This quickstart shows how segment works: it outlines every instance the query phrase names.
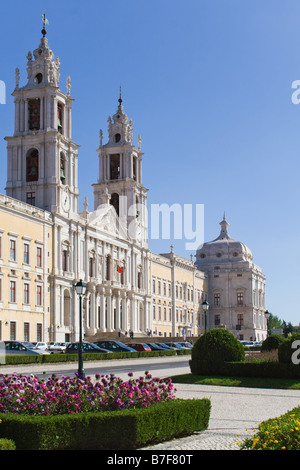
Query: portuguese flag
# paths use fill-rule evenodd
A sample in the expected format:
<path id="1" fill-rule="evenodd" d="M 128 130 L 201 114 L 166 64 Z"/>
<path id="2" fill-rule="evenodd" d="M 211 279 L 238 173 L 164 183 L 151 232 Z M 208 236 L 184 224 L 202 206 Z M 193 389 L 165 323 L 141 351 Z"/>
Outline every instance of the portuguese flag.
<path id="1" fill-rule="evenodd" d="M 123 270 L 121 266 L 118 265 L 117 267 L 117 271 L 118 273 L 122 273 Z"/>

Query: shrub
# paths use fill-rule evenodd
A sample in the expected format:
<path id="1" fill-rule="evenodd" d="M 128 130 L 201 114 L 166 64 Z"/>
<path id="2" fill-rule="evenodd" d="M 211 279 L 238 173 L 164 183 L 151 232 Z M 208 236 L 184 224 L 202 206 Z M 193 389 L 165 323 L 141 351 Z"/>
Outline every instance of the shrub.
<path id="1" fill-rule="evenodd" d="M 204 360 L 209 364 L 221 364 L 230 361 L 242 361 L 245 357 L 245 351 L 243 346 L 235 337 L 231 332 L 224 329 L 219 329 L 215 328 L 208 331 L 197 340 L 192 350 L 192 360 Z"/>
<path id="2" fill-rule="evenodd" d="M 7 439 L 3 438 L 5 439 L 0 439 L 0 450 L 16 450 L 16 446 L 14 442 L 15 441 L 9 440 L 11 439 Z"/>
<path id="3" fill-rule="evenodd" d="M 294 333 L 283 341 L 279 346 L 278 351 L 278 358 L 279 362 L 283 363 L 288 364 L 292 363 L 292 356 L 295 351 L 292 347 L 293 342 L 297 340 L 300 340 L 300 334 L 298 333 Z"/>
<path id="4" fill-rule="evenodd" d="M 265 351 L 278 350 L 279 346 L 285 339 L 282 335 L 276 334 L 275 334 L 268 336 L 263 342 L 261 348 L 262 353 L 263 352 Z"/>

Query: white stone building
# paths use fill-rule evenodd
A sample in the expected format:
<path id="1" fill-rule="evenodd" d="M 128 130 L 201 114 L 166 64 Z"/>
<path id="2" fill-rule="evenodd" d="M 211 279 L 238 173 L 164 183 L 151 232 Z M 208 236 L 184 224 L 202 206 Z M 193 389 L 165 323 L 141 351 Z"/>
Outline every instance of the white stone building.
<path id="1" fill-rule="evenodd" d="M 131 330 L 137 335 L 156 331 L 163 336 L 190 334 L 197 337 L 204 330 L 201 303 L 208 297 L 210 304 L 207 326 L 222 325 L 246 339 L 252 338 L 261 339 L 265 336 L 264 303 L 265 278 L 260 269 L 252 263 L 252 253 L 242 244 L 229 238 L 225 219 L 222 223 L 221 237 L 197 250 L 196 263 L 177 256 L 172 252 L 160 256 L 151 254 L 148 245 L 147 190 L 142 183 L 142 153 L 140 135 L 136 147 L 132 142 L 132 123 L 124 112 L 121 95 L 115 114 L 108 118 L 108 141 L 104 144 L 102 129 L 99 135 L 99 175 L 94 184 L 94 206 L 90 212 L 86 199 L 83 212 L 79 211 L 78 164 L 78 145 L 72 141 L 71 115 L 73 99 L 71 95 L 71 81 L 68 76 L 65 93 L 59 89 L 60 61 L 49 48 L 45 29 L 43 35 L 37 49 L 27 55 L 27 83 L 20 87 L 20 72 L 16 69 L 16 86 L 14 91 L 15 119 L 13 135 L 5 138 L 7 143 L 7 176 L 6 193 L 8 197 L 46 211 L 52 231 L 51 244 L 47 244 L 47 256 L 51 257 L 48 280 L 49 314 L 42 327 L 45 341 L 73 341 L 79 338 L 79 302 L 74 286 L 81 278 L 87 285 L 87 292 L 83 302 L 83 331 L 86 336 L 102 333 Z M 10 226 L 1 226 L 2 231 L 12 231 Z"/>
<path id="2" fill-rule="evenodd" d="M 201 270 L 208 274 L 208 295 L 207 299 L 209 306 L 207 313 L 207 328 L 218 327 L 223 327 L 233 332 L 238 339 L 262 341 L 267 335 L 267 324 L 265 316 L 265 276 L 259 267 L 253 263 L 253 257 L 251 252 L 245 244 L 231 238 L 228 232 L 228 223 L 225 216 L 220 223 L 221 227 L 220 235 L 213 241 L 205 243 L 197 249 L 195 265 Z"/>
<path id="3" fill-rule="evenodd" d="M 16 87 L 13 93 L 15 100 L 15 128 L 13 136 L 7 137 L 7 195 L 50 212 L 52 216 L 53 229 L 52 262 L 53 269 L 49 276 L 49 285 L 51 297 L 49 340 L 75 340 L 78 336 L 78 312 L 79 304 L 73 285 L 81 278 L 88 286 L 83 305 L 84 331 L 86 335 L 93 335 L 96 331 L 107 332 L 120 329 L 140 332 L 153 329 L 150 314 L 151 297 L 149 292 L 148 269 L 149 257 L 146 206 L 147 191 L 142 184 L 142 155 L 139 137 L 138 148 L 132 145 L 132 124 L 124 113 L 121 98 L 114 119 L 109 118 L 109 142 L 102 146 L 102 132 L 100 137 L 99 158 L 99 177 L 94 186 L 94 210 L 89 213 L 87 202 L 81 214 L 78 209 L 78 145 L 73 142 L 71 134 L 71 109 L 73 100 L 70 94 L 70 78 L 67 79 L 67 94 L 59 89 L 59 60 L 49 48 L 47 39 L 44 33 L 38 48 L 27 56 L 28 82 L 20 88 L 18 69 L 16 73 Z"/>

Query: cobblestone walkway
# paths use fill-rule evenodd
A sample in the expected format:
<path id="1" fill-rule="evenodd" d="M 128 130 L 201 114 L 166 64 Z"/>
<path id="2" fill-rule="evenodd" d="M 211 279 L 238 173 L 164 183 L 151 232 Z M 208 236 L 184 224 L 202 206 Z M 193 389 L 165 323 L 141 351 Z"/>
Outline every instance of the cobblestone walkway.
<path id="1" fill-rule="evenodd" d="M 297 406 L 300 406 L 300 390 L 255 389 L 247 388 L 224 387 L 200 385 L 196 385 L 176 384 L 177 391 L 175 395 L 179 398 L 201 398 L 205 397 L 210 399 L 212 404 L 209 425 L 208 429 L 204 431 L 195 433 L 191 436 L 170 441 L 145 448 L 142 450 L 173 450 L 177 451 L 196 450 L 239 450 L 238 443 L 255 432 L 259 423 L 267 419 L 277 417 L 292 409 Z"/>

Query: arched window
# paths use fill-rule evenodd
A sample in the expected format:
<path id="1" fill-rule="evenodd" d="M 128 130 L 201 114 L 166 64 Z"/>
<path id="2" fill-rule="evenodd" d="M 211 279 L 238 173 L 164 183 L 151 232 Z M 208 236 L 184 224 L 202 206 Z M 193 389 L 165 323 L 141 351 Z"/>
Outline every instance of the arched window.
<path id="1" fill-rule="evenodd" d="M 65 156 L 63 152 L 61 152 L 60 155 L 60 180 L 62 184 L 66 184 L 66 160 Z"/>
<path id="2" fill-rule="evenodd" d="M 110 156 L 110 179 L 112 180 L 116 180 L 120 178 L 120 154 L 113 154 L 111 155 Z"/>
<path id="3" fill-rule="evenodd" d="M 119 216 L 119 195 L 117 193 L 113 193 L 111 196 L 110 203 L 115 209 L 118 216 Z"/>
<path id="4" fill-rule="evenodd" d="M 26 161 L 26 181 L 28 182 L 37 181 L 39 177 L 39 154 L 38 150 L 34 148 L 35 149 L 31 149 L 27 152 Z"/>
<path id="5" fill-rule="evenodd" d="M 40 129 L 40 100 L 41 99 L 37 98 L 36 99 L 32 99 L 28 100 L 28 118 L 29 130 L 31 130 L 36 131 Z"/>
<path id="6" fill-rule="evenodd" d="M 111 280 L 111 259 L 110 255 L 107 255 L 106 260 L 106 280 Z"/>
<path id="7" fill-rule="evenodd" d="M 59 133 L 63 134 L 63 105 L 60 103 L 58 103 L 57 106 L 57 129 Z"/>

